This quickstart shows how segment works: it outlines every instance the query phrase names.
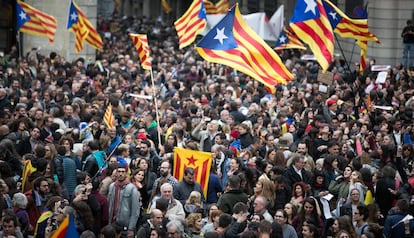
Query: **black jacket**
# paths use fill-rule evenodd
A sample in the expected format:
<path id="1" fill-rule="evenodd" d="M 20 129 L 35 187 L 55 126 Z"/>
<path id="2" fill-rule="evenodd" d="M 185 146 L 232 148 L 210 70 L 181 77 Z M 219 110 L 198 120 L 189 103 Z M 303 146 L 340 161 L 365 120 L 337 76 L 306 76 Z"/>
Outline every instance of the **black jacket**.
<path id="1" fill-rule="evenodd" d="M 311 184 L 312 180 L 312 178 L 311 174 L 304 169 L 301 170 L 302 174 L 302 179 L 300 176 L 295 170 L 292 163 L 285 171 L 284 175 L 287 184 L 291 189 L 294 183 L 295 184 L 297 182 L 302 181 L 308 184 Z"/>

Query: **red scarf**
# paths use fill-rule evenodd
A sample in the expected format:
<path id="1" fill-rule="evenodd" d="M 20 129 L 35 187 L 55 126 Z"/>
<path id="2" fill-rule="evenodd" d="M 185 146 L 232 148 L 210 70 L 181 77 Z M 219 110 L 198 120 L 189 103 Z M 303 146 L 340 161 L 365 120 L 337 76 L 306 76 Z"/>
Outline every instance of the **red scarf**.
<path id="1" fill-rule="evenodd" d="M 121 182 L 118 180 L 114 183 L 115 189 L 114 198 L 113 209 L 112 218 L 112 222 L 115 222 L 117 218 L 117 213 L 119 205 L 120 197 L 120 191 L 125 188 L 125 186 L 129 184 L 130 182 L 128 178 L 125 179 L 125 180 Z"/>

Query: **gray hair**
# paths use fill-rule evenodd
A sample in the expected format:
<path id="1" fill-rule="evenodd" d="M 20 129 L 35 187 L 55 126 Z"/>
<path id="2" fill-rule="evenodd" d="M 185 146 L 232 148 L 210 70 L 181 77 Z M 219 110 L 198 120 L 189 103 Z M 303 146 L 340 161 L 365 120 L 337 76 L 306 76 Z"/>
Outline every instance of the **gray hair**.
<path id="1" fill-rule="evenodd" d="M 15 205 L 19 208 L 25 209 L 28 203 L 27 197 L 22 193 L 15 193 L 13 196 L 13 201 Z"/>
<path id="2" fill-rule="evenodd" d="M 86 189 L 86 186 L 84 184 L 80 184 L 76 186 L 73 193 L 75 196 L 79 194 L 83 188 Z"/>
<path id="3" fill-rule="evenodd" d="M 182 223 L 180 221 L 176 220 L 172 220 L 168 222 L 166 226 L 168 229 L 168 227 L 172 227 L 174 226 L 179 233 L 180 231 L 180 234 L 183 234 L 184 232 L 184 227 Z"/>
<path id="4" fill-rule="evenodd" d="M 162 184 L 160 188 L 160 191 L 164 191 L 162 190 L 167 187 L 171 187 L 172 192 L 171 190 L 172 193 L 173 191 L 173 186 L 168 182 L 163 184 Z"/>
<path id="5" fill-rule="evenodd" d="M 96 236 L 93 232 L 89 230 L 87 230 L 83 231 L 80 235 L 80 238 L 96 238 Z"/>

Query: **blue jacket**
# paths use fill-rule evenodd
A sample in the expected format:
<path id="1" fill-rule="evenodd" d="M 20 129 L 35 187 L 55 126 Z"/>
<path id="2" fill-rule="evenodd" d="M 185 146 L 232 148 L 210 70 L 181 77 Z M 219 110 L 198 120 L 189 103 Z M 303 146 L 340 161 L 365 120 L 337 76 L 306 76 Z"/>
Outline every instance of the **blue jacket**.
<path id="1" fill-rule="evenodd" d="M 384 226 L 384 236 L 387 238 L 401 238 L 405 237 L 405 230 L 404 223 L 402 222 L 398 223 L 408 214 L 406 213 L 395 213 L 394 215 L 390 215 L 386 218 Z M 410 220 L 409 222 L 410 230 L 410 237 L 414 236 L 414 220 Z"/>
<path id="2" fill-rule="evenodd" d="M 220 179 L 219 178 L 216 174 L 212 173 L 211 173 L 209 177 L 206 202 L 208 204 L 213 203 L 217 203 L 218 199 L 217 193 L 220 192 L 224 191 L 223 190 Z"/>

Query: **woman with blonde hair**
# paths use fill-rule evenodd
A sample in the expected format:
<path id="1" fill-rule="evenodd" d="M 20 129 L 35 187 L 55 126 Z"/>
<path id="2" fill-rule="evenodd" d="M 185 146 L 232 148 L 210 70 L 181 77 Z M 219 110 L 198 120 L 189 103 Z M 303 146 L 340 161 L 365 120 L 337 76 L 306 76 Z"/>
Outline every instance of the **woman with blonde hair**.
<path id="1" fill-rule="evenodd" d="M 189 196 L 185 203 L 184 208 L 185 212 L 188 214 L 198 212 L 203 213 L 203 205 L 201 197 L 201 193 L 197 191 L 192 191 Z"/>
<path id="2" fill-rule="evenodd" d="M 253 204 L 254 202 L 256 197 L 261 196 L 262 196 L 268 199 L 270 209 L 274 207 L 276 195 L 275 190 L 273 183 L 266 175 L 261 175 L 263 176 L 260 176 L 254 188 L 254 194 L 250 197 L 249 202 L 249 211 L 252 215 L 254 212 Z"/>
<path id="3" fill-rule="evenodd" d="M 200 213 L 192 213 L 187 216 L 186 221 L 188 229 L 189 236 L 193 238 L 196 238 L 203 237 L 203 235 L 201 231 L 202 225 L 202 221 L 201 223 L 202 218 L 202 214 Z"/>

